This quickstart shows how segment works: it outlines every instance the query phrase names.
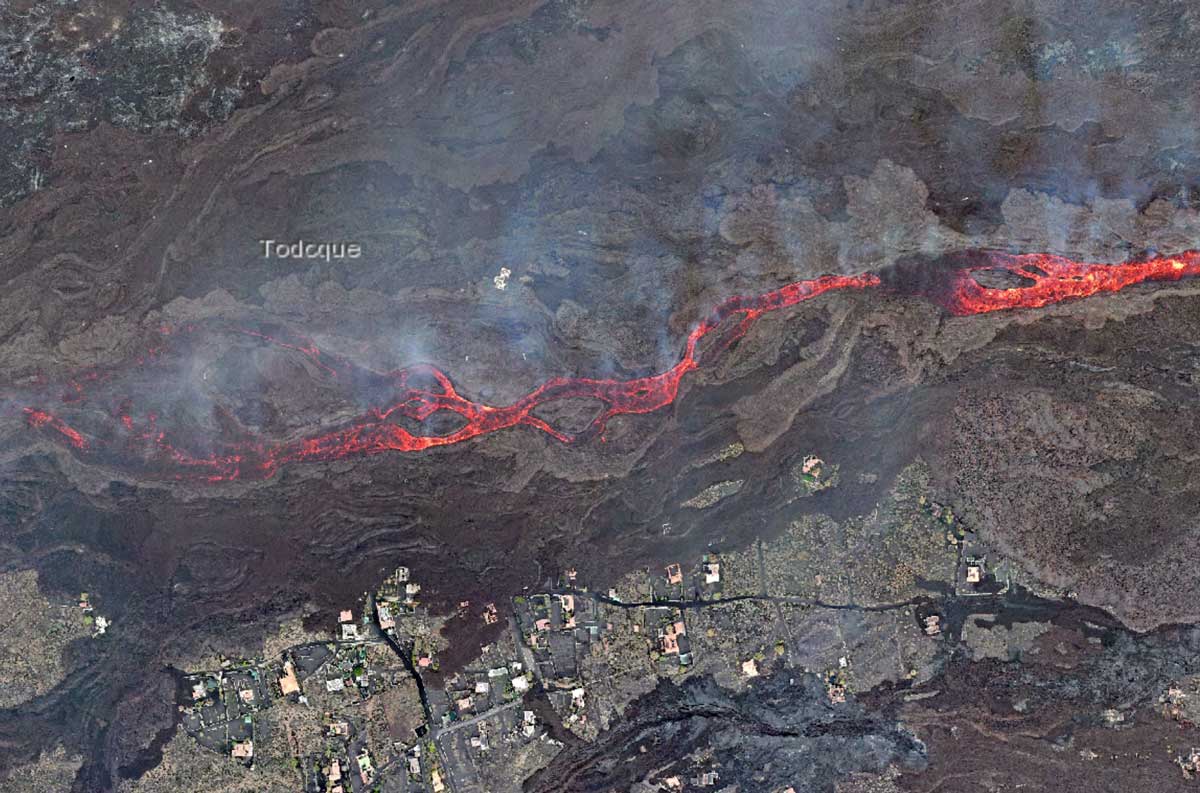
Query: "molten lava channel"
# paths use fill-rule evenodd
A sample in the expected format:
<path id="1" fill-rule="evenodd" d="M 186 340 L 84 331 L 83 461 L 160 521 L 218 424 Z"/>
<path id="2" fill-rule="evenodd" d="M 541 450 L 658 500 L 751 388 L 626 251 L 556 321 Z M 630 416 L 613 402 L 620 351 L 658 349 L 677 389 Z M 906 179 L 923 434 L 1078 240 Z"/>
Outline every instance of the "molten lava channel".
<path id="1" fill-rule="evenodd" d="M 328 461 L 383 452 L 417 452 L 458 443 L 519 425 L 531 426 L 566 444 L 601 435 L 609 419 L 617 415 L 650 413 L 675 402 L 683 376 L 697 368 L 699 342 L 727 320 L 738 318 L 725 343 L 740 338 L 761 315 L 795 305 L 830 291 L 883 289 L 882 280 L 875 273 L 849 276 L 826 276 L 797 282 L 758 296 L 734 296 L 722 302 L 689 333 L 680 361 L 663 373 L 627 380 L 555 377 L 508 406 L 491 406 L 460 395 L 445 372 L 424 363 L 391 373 L 397 394 L 394 403 L 368 412 L 346 428 L 298 440 L 276 443 L 255 441 L 232 445 L 222 454 L 194 455 L 172 445 L 150 416 L 149 426 L 138 428 L 126 412 L 118 416 L 126 434 L 153 445 L 161 459 L 179 479 L 193 475 L 212 482 L 269 477 L 287 463 Z M 922 288 L 921 294 L 957 317 L 1003 310 L 1039 308 L 1066 300 L 1113 292 L 1144 281 L 1173 281 L 1200 275 L 1200 250 L 1112 265 L 1074 261 L 1057 255 L 986 253 L 985 263 L 945 273 L 937 284 Z M 538 405 L 571 398 L 598 400 L 604 406 L 581 433 L 562 433 L 533 414 Z M 30 428 L 51 432 L 80 453 L 94 453 L 96 444 L 61 418 L 39 407 L 26 407 L 25 412 Z M 392 421 L 402 416 L 420 423 L 439 411 L 451 411 L 463 419 L 459 429 L 440 435 L 414 433 Z M 292 345 L 257 332 L 244 332 L 299 352 L 335 377 L 338 372 L 315 345 Z M 1019 276 L 1027 285 L 1009 288 L 985 287 L 974 278 L 982 270 Z M 81 388 L 72 380 L 72 403 L 82 398 Z"/>

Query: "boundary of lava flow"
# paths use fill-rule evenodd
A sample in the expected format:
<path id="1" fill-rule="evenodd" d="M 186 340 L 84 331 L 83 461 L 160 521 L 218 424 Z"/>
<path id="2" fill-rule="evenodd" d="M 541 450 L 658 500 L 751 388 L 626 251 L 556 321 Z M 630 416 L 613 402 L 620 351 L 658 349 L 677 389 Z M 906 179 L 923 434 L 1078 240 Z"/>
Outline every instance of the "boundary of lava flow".
<path id="1" fill-rule="evenodd" d="M 126 413 L 119 416 L 127 436 L 126 450 L 161 464 L 178 479 L 198 479 L 213 482 L 269 478 L 287 463 L 328 461 L 383 452 L 414 452 L 456 444 L 514 426 L 531 426 L 566 444 L 603 435 L 606 423 L 614 416 L 655 412 L 675 401 L 684 376 L 698 367 L 699 342 L 728 320 L 738 319 L 723 335 L 725 347 L 741 336 L 764 314 L 793 306 L 831 291 L 887 289 L 879 275 L 870 273 L 855 275 L 828 275 L 796 282 L 757 296 L 733 296 L 720 303 L 689 333 L 681 358 L 672 368 L 654 375 L 626 380 L 556 377 L 507 406 L 491 406 L 460 395 L 447 375 L 432 365 L 420 364 L 391 373 L 398 394 L 393 404 L 370 410 L 346 428 L 295 441 L 278 443 L 248 442 L 232 445 L 222 454 L 196 456 L 171 444 L 165 434 L 151 425 L 139 428 Z M 933 275 L 931 284 L 914 291 L 956 317 L 1017 309 L 1033 309 L 1064 301 L 1119 291 L 1137 283 L 1175 281 L 1200 275 L 1200 251 L 1113 264 L 1082 262 L 1051 254 L 1013 254 L 983 252 L 980 264 Z M 595 400 L 604 405 L 583 431 L 567 435 L 533 414 L 541 404 L 572 398 Z M 29 427 L 54 432 L 61 441 L 83 454 L 110 443 L 86 435 L 49 411 L 34 407 L 25 407 Z M 441 435 L 418 435 L 393 422 L 400 416 L 420 423 L 439 411 L 452 411 L 465 422 L 456 431 Z M 973 276 L 985 271 L 1019 278 L 1022 286 L 1002 288 L 982 286 Z M 319 349 L 293 346 L 327 369 Z"/>

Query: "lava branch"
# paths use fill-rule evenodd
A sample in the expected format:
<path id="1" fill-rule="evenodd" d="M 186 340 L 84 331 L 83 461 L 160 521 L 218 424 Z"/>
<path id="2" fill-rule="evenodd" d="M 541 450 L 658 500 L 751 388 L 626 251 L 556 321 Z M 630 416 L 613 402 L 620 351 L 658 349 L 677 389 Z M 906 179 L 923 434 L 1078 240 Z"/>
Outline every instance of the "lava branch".
<path id="1" fill-rule="evenodd" d="M 63 437 L 75 448 L 82 451 L 87 450 L 89 444 L 82 434 L 71 427 L 61 419 L 45 411 L 27 407 L 24 409 L 29 425 L 36 428 L 50 427 Z"/>
<path id="2" fill-rule="evenodd" d="M 603 434 L 608 421 L 618 415 L 652 413 L 674 402 L 684 376 L 699 367 L 698 350 L 700 341 L 728 319 L 739 318 L 725 338 L 725 347 L 743 336 L 762 314 L 789 307 L 831 291 L 882 288 L 878 275 L 869 273 L 850 276 L 827 276 L 796 282 L 758 296 L 733 296 L 721 302 L 690 332 L 680 360 L 669 369 L 658 374 L 625 380 L 555 377 L 508 406 L 490 406 L 458 395 L 448 375 L 430 364 L 417 364 L 390 374 L 399 392 L 391 406 L 371 409 L 347 428 L 275 445 L 252 441 L 228 446 L 225 453 L 198 457 L 171 445 L 150 416 L 150 430 L 139 432 L 125 407 L 118 417 L 131 439 L 140 440 L 180 471 L 195 472 L 210 482 L 271 477 L 281 466 L 295 462 L 319 462 L 391 451 L 414 452 L 460 443 L 480 436 L 521 425 L 533 427 L 566 444 Z M 1114 292 L 1144 281 L 1175 281 L 1200 275 L 1200 250 L 1113 265 L 1079 262 L 1056 255 L 988 253 L 988 263 L 949 272 L 943 283 L 919 293 L 957 317 L 1003 310 L 1038 308 L 1064 300 Z M 533 414 L 540 405 L 571 398 L 593 399 L 605 405 L 583 431 L 573 434 L 561 432 Z M 94 451 L 94 446 L 85 435 L 42 408 L 26 407 L 27 423 L 34 428 L 50 428 L 79 452 Z M 392 421 L 400 416 L 420 423 L 442 411 L 456 414 L 465 422 L 455 431 L 438 435 L 415 434 Z M 298 352 L 331 377 L 339 374 L 315 343 L 291 344 L 253 330 L 241 332 Z M 1011 274 L 1031 283 L 1017 287 L 999 288 L 983 286 L 973 276 L 986 271 Z M 434 378 L 436 389 L 409 386 L 410 376 L 422 373 Z M 82 400 L 83 390 L 76 381 L 70 381 L 71 402 Z"/>
<path id="3" fill-rule="evenodd" d="M 945 291 L 929 297 L 957 316 L 967 316 L 994 311 L 1021 308 L 1038 308 L 1069 299 L 1088 297 L 1096 294 L 1117 292 L 1129 286 L 1147 281 L 1175 281 L 1200 275 L 1200 251 L 1190 250 L 1177 255 L 1111 265 L 1080 262 L 1052 254 L 1016 254 L 990 253 L 991 263 L 954 271 Z M 1033 281 L 1033 285 L 1000 289 L 985 287 L 975 280 L 974 274 L 985 271 L 1004 272 Z"/>

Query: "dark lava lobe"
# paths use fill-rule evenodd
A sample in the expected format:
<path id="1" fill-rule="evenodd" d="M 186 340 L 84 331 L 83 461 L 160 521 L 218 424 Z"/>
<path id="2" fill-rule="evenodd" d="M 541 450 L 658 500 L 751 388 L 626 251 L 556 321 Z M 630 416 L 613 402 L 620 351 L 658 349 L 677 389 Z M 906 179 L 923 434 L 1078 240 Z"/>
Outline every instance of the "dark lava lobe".
<path id="1" fill-rule="evenodd" d="M 718 784 L 749 790 L 775 790 L 790 786 L 815 793 L 832 793 L 836 780 L 853 772 L 879 772 L 893 764 L 914 772 L 926 767 L 925 747 L 903 728 L 868 711 L 856 703 L 830 704 L 820 679 L 796 669 L 792 678 L 784 672 L 753 682 L 744 692 L 727 691 L 710 680 L 691 679 L 678 686 L 666 681 L 630 706 L 619 726 L 600 735 L 594 743 L 571 746 L 526 784 L 528 793 L 587 793 L 628 788 L 642 779 L 662 783 L 667 777 L 693 778 L 719 767 Z"/>

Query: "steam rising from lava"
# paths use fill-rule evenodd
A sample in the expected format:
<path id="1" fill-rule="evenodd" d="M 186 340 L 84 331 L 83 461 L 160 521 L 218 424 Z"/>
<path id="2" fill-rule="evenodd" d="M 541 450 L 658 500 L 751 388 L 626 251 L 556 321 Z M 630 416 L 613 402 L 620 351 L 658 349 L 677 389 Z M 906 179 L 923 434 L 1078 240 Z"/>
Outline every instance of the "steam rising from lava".
<path id="1" fill-rule="evenodd" d="M 343 429 L 293 441 L 276 443 L 254 440 L 229 445 L 222 453 L 195 455 L 176 447 L 156 425 L 153 414 L 140 428 L 125 411 L 117 416 L 127 437 L 149 445 L 178 478 L 193 476 L 215 482 L 272 476 L 281 466 L 294 462 L 335 460 L 350 456 L 392 451 L 415 452 L 459 443 L 520 424 L 533 427 L 566 444 L 603 434 L 607 421 L 617 415 L 650 413 L 674 402 L 684 375 L 700 366 L 699 341 L 727 322 L 737 320 L 724 335 L 722 347 L 741 337 L 760 316 L 816 297 L 828 291 L 885 288 L 877 274 L 826 276 L 797 282 L 758 296 L 734 296 L 719 304 L 689 335 L 680 361 L 663 373 L 626 380 L 555 377 L 507 406 L 491 406 L 460 395 L 445 372 L 425 363 L 382 375 L 397 395 L 389 406 L 371 409 Z M 935 284 L 921 286 L 920 294 L 958 317 L 1003 310 L 1037 308 L 1069 299 L 1116 291 L 1144 281 L 1175 281 L 1200 274 L 1200 250 L 1114 265 L 1079 262 L 1055 255 L 986 253 L 984 263 L 944 273 Z M 533 414 L 538 406 L 561 399 L 596 399 L 604 406 L 583 431 L 567 435 Z M 24 409 L 30 428 L 53 432 L 80 453 L 94 453 L 99 444 L 48 411 L 31 406 Z M 242 332 L 299 353 L 321 370 L 336 378 L 343 363 L 309 343 L 288 343 L 255 331 Z M 401 418 L 420 423 L 443 410 L 458 415 L 462 425 L 447 434 L 421 434 L 394 423 Z M 984 271 L 1015 276 L 1030 284 L 1000 289 L 982 285 L 974 277 Z M 83 399 L 81 388 L 72 381 L 73 401 Z"/>

